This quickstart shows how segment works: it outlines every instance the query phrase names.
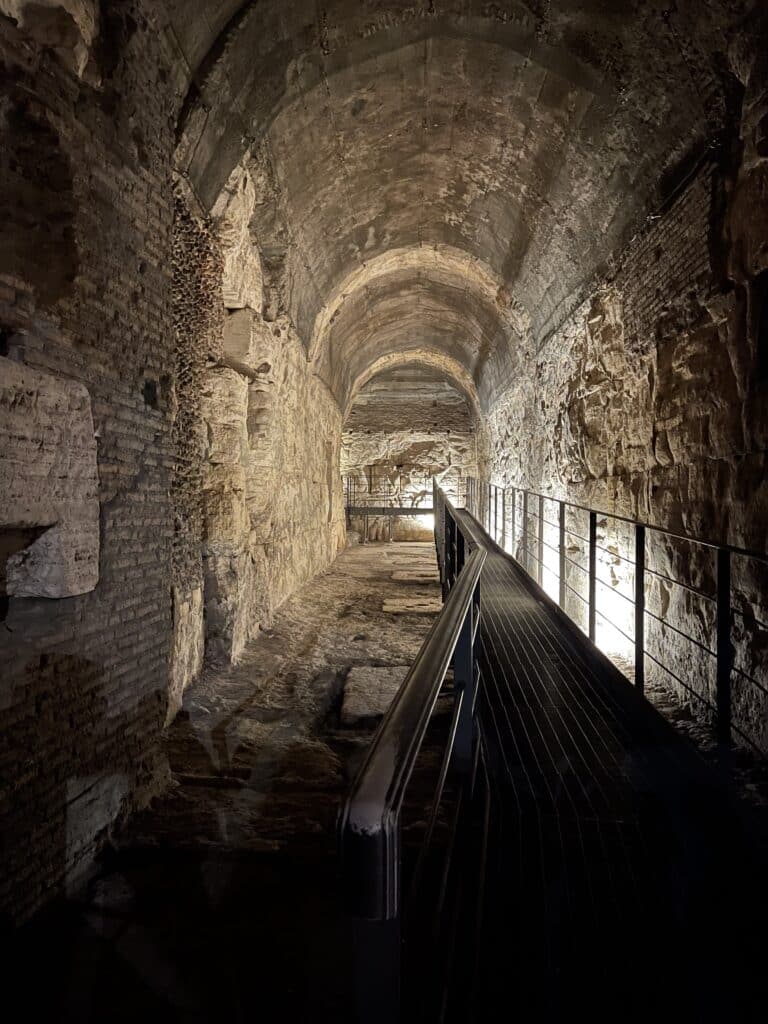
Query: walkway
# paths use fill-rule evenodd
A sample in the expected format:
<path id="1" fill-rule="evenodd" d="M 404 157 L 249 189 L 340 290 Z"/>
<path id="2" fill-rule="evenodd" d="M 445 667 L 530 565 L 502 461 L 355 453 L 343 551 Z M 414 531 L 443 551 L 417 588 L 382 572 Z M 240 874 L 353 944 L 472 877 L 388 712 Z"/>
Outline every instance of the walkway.
<path id="1" fill-rule="evenodd" d="M 491 542 L 467 513 L 458 513 L 466 537 L 490 549 L 482 579 L 481 668 L 484 680 L 479 715 L 492 784 L 491 832 L 485 885 L 477 1020 L 505 1019 L 535 1022 L 577 1020 L 751 1020 L 748 993 L 765 912 L 765 876 L 757 868 L 741 816 L 722 782 L 698 755 L 552 605 L 519 566 Z"/>

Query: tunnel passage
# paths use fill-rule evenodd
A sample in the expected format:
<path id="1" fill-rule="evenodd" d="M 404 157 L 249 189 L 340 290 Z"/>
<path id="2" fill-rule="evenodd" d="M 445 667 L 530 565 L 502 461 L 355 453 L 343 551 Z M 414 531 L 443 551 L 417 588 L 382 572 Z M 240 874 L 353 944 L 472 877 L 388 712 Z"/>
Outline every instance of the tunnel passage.
<path id="1" fill-rule="evenodd" d="M 46 529 L 9 559 L 32 584 L 6 590 L 2 625 L 4 758 L 11 782 L 2 894 L 3 914 L 20 921 L 81 878 L 115 826 L 165 787 L 164 734 L 202 674 L 238 665 L 290 596 L 329 566 L 346 545 L 342 472 L 377 466 L 396 489 L 405 463 L 359 451 L 373 438 L 400 436 L 419 472 L 461 473 L 621 513 L 684 533 L 765 551 L 768 516 L 765 338 L 767 73 L 764 6 L 755 0 L 667 5 L 650 0 L 533 2 L 234 0 L 1 1 L 0 6 L 0 431 L 0 532 Z M 746 669 L 762 681 L 768 668 L 765 587 L 751 578 L 739 581 L 739 605 L 751 638 Z M 428 414 L 436 393 L 458 424 L 440 436 Z M 764 721 L 765 699 L 742 699 L 751 722 Z M 68 680 L 73 658 L 89 672 Z"/>
<path id="2" fill-rule="evenodd" d="M 344 425 L 341 452 L 341 471 L 348 509 L 375 506 L 431 508 L 432 484 L 434 478 L 458 503 L 464 496 L 466 478 L 476 472 L 477 448 L 474 415 L 468 400 L 454 384 L 438 371 L 424 366 L 407 364 L 375 375 L 358 391 Z M 431 540 L 434 523 L 433 514 L 417 514 L 390 517 L 349 515 L 348 527 L 368 540 Z"/>

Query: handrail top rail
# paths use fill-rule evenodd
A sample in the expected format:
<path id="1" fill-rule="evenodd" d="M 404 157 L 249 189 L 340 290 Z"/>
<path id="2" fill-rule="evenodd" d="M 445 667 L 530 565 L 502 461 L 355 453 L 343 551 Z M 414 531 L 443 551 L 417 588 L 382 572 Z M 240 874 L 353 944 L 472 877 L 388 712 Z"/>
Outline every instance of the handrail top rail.
<path id="1" fill-rule="evenodd" d="M 430 629 L 415 660 L 373 738 L 367 754 L 350 791 L 341 823 L 342 832 L 371 837 L 389 833 L 395 826 L 405 789 L 413 769 L 429 719 L 458 642 L 460 632 L 469 611 L 486 556 L 485 549 L 476 549 L 467 560 L 438 617 Z"/>
<path id="2" fill-rule="evenodd" d="M 617 513 L 598 509 L 552 495 L 546 494 L 514 484 L 500 485 L 492 484 L 490 480 L 486 481 L 475 478 L 480 483 L 506 490 L 508 488 L 550 501 L 563 504 L 572 508 L 582 511 L 595 514 L 600 517 L 610 518 L 672 537 L 672 538 L 716 550 L 726 550 L 735 555 L 750 558 L 768 564 L 768 555 L 757 551 L 729 544 L 723 544 L 704 540 L 644 521 Z"/>

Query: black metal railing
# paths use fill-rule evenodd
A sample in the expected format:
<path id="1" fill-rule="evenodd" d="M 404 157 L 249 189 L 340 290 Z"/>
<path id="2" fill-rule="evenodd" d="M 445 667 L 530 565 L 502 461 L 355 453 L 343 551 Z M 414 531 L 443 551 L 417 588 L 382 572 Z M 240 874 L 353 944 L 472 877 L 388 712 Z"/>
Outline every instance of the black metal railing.
<path id="1" fill-rule="evenodd" d="M 342 479 L 345 498 L 345 508 L 348 529 L 356 525 L 361 529 L 364 542 L 368 541 L 372 520 L 387 519 L 387 539 L 393 540 L 393 521 L 402 518 L 433 516 L 435 511 L 432 490 L 432 478 L 425 480 L 422 486 L 415 486 L 410 478 L 402 480 L 396 487 L 386 480 L 377 481 L 373 487 L 370 481 L 365 481 L 362 487 L 356 474 L 346 474 Z M 454 506 L 464 506 L 466 497 L 466 478 L 455 479 L 452 487 L 445 490 Z M 432 529 L 431 522 L 427 528 Z"/>
<path id="2" fill-rule="evenodd" d="M 355 920 L 359 1017 L 365 1021 L 398 1021 L 400 1013 L 401 965 L 403 950 L 402 920 L 406 909 L 402 883 L 401 813 L 405 794 L 448 669 L 453 666 L 453 707 L 450 727 L 424 836 L 411 877 L 417 878 L 434 836 L 435 825 L 448 775 L 463 781 L 471 777 L 475 754 L 474 706 L 479 680 L 475 643 L 480 617 L 480 576 L 487 553 L 480 549 L 468 554 L 463 546 L 448 542 L 449 551 L 437 544 L 446 601 L 396 696 L 374 736 L 364 762 L 348 795 L 340 820 L 340 840 L 346 906 Z M 456 536 L 456 510 L 441 492 L 435 489 L 436 517 L 441 519 L 440 537 Z M 418 899 L 422 888 L 416 883 L 409 888 L 408 900 Z"/>
<path id="3" fill-rule="evenodd" d="M 649 674 L 665 679 L 702 708 L 724 746 L 736 738 L 765 755 L 768 751 L 768 671 L 755 661 L 754 653 L 768 648 L 768 624 L 761 621 L 760 608 L 768 608 L 768 556 L 739 547 L 715 544 L 613 513 L 604 512 L 527 489 L 469 479 L 467 507 L 498 545 L 511 554 L 547 593 L 643 691 Z M 734 677 L 752 692 L 733 692 Z M 740 620 L 738 644 L 733 637 L 735 620 Z M 734 585 L 736 570 L 742 585 Z"/>

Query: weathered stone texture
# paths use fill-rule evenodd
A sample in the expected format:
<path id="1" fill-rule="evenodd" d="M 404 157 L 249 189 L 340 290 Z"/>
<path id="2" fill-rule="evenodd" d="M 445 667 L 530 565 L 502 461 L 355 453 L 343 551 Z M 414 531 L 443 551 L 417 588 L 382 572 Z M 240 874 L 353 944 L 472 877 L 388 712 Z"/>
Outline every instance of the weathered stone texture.
<path id="1" fill-rule="evenodd" d="M 10 363 L 56 379 L 70 396 L 89 394 L 96 439 L 101 548 L 98 584 L 88 593 L 57 600 L 11 596 L 1 633 L 0 749 L 5 782 L 0 799 L 5 839 L 0 874 L 0 908 L 10 918 L 22 917 L 83 870 L 111 822 L 162 783 L 158 743 L 166 710 L 171 608 L 171 515 L 169 495 L 172 464 L 170 395 L 164 385 L 173 375 L 173 335 L 170 317 L 172 100 L 167 85 L 168 58 L 141 2 L 111 2 L 104 38 L 101 93 L 73 77 L 54 54 L 36 49 L 10 21 L 0 17 L 0 50 L 5 90 L 0 111 L 0 315 L 7 358 L 1 360 L 6 377 Z M 97 815 L 86 809 L 96 790 L 75 780 L 115 779 Z M 80 495 L 87 505 L 96 478 L 88 469 Z M 73 441 L 87 433 L 83 421 Z"/>
<path id="2" fill-rule="evenodd" d="M 342 726 L 358 726 L 361 722 L 383 716 L 388 709 L 403 682 L 408 671 L 409 665 L 384 667 L 352 666 L 346 679 L 340 717 Z"/>
<path id="3" fill-rule="evenodd" d="M 82 594 L 94 589 L 99 577 L 99 515 L 96 447 L 89 395 L 84 385 L 62 379 L 4 359 L 0 364 L 0 446 L 4 454 L 0 469 L 0 534 L 6 537 L 13 533 L 21 537 L 5 563 L 6 593 L 15 597 L 37 597 L 58 598 Z"/>
<path id="4" fill-rule="evenodd" d="M 203 666 L 205 640 L 203 614 L 203 595 L 202 586 L 197 586 L 186 591 L 179 587 L 173 587 L 173 637 L 170 661 L 170 674 L 168 690 L 168 707 L 166 717 L 166 724 L 170 723 L 181 708 L 184 691 L 199 674 Z"/>
<path id="5" fill-rule="evenodd" d="M 203 531 L 202 487 L 205 444 L 205 427 L 202 411 L 202 389 L 209 357 L 215 357 L 221 350 L 225 317 L 221 297 L 223 260 L 217 241 L 203 219 L 194 213 L 192 196 L 177 182 L 174 198 L 172 305 L 175 361 L 172 394 L 173 430 L 175 461 L 172 489 L 174 512 L 174 543 L 173 552 L 174 582 L 187 587 L 200 585 L 202 577 L 201 550 Z"/>
<path id="6" fill-rule="evenodd" d="M 439 374 L 422 368 L 408 367 L 385 372 L 375 377 L 360 391 L 345 423 L 342 443 L 341 470 L 346 482 L 348 499 L 356 504 L 432 505 L 432 478 L 437 477 L 445 491 L 456 501 L 463 501 L 466 477 L 476 473 L 476 440 L 473 419 L 465 398 Z M 370 517 L 367 526 L 368 540 L 391 539 L 395 540 L 430 539 L 432 527 L 428 517 L 402 516 L 391 522 L 386 517 Z M 359 517 L 353 517 L 352 529 L 366 533 L 365 525 Z"/>
<path id="7" fill-rule="evenodd" d="M 529 370 L 493 409 L 488 422 L 492 472 L 504 479 L 533 487 L 543 486 L 603 508 L 631 514 L 697 535 L 760 547 L 765 545 L 765 517 L 756 513 L 764 502 L 763 458 L 744 435 L 745 378 L 739 370 L 747 338 L 733 323 L 737 313 L 734 293 L 722 290 L 710 267 L 713 168 L 707 164 L 669 210 L 626 251 L 616 274 L 595 291 L 541 347 Z"/>
<path id="8" fill-rule="evenodd" d="M 268 320 L 262 311 L 264 295 L 260 260 L 247 228 L 257 194 L 250 174 L 236 173 L 212 213 L 209 226 L 203 227 L 210 261 L 218 251 L 223 258 L 210 295 L 197 295 L 192 305 L 203 315 L 213 307 L 221 312 L 203 331 L 198 323 L 188 333 L 207 350 L 207 362 L 189 396 L 199 421 L 185 436 L 202 437 L 202 450 L 190 455 L 190 473 L 198 483 L 188 489 L 189 528 L 193 530 L 195 508 L 200 506 L 207 656 L 214 661 L 236 661 L 248 639 L 269 622 L 274 611 L 294 589 L 331 561 L 343 543 L 344 525 L 338 466 L 342 416 L 334 399 L 306 363 L 305 348 L 282 309 L 279 282 L 273 283 L 274 307 Z"/>
<path id="9" fill-rule="evenodd" d="M 234 171 L 211 211 L 224 256 L 222 288 L 224 304 L 230 310 L 248 307 L 260 311 L 262 304 L 262 280 L 261 265 L 250 234 L 250 223 L 256 199 L 256 190 L 252 177 L 242 168 L 238 167 Z"/>
<path id="10" fill-rule="evenodd" d="M 667 210 L 627 247 L 614 272 L 540 347 L 529 368 L 490 413 L 485 437 L 492 479 L 544 491 L 661 525 L 695 537 L 765 550 L 768 501 L 765 451 L 760 441 L 766 416 L 756 400 L 764 387 L 756 370 L 757 355 L 742 295 L 749 284 L 727 279 L 718 260 L 724 244 L 719 204 L 722 173 L 706 162 Z M 713 604 L 657 580 L 649 596 L 649 609 L 710 648 L 714 642 Z M 673 631 L 653 621 L 649 625 L 649 646 L 682 679 L 696 678 L 700 696 L 713 699 L 714 661 L 693 644 L 684 643 Z M 716 571 L 706 548 L 649 538 L 649 567 L 691 581 L 714 597 Z M 744 566 L 740 584 L 734 587 L 734 601 L 742 610 L 734 631 L 746 630 L 751 640 L 737 647 L 737 659 L 764 648 L 758 623 L 766 620 L 765 589 Z M 760 744 L 765 744 L 766 706 L 760 688 L 746 681 L 736 687 L 740 724 Z M 617 539 L 617 526 L 608 519 L 601 529 L 602 544 L 616 543 L 616 553 L 631 557 L 631 539 Z M 631 570 L 616 558 L 613 587 L 631 595 Z M 753 679 L 765 679 L 768 663 L 755 654 L 749 668 Z M 584 547 L 575 541 L 570 556 L 586 564 Z M 583 576 L 572 570 L 568 581 L 583 591 Z M 576 598 L 571 602 L 577 618 L 583 617 Z M 615 600 L 612 615 L 620 614 L 621 601 Z M 733 230 L 732 210 L 724 223 Z M 664 673 L 666 685 L 678 685 Z M 682 699 L 692 696 L 679 688 Z"/>
<path id="11" fill-rule="evenodd" d="M 24 33 L 30 35 L 38 44 L 52 48 L 63 62 L 80 76 L 85 71 L 91 54 L 91 48 L 99 30 L 99 9 L 95 0 L 25 0 L 0 0 L 0 12 L 15 20 Z"/>

